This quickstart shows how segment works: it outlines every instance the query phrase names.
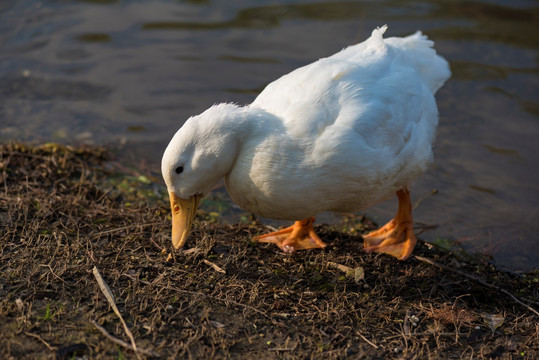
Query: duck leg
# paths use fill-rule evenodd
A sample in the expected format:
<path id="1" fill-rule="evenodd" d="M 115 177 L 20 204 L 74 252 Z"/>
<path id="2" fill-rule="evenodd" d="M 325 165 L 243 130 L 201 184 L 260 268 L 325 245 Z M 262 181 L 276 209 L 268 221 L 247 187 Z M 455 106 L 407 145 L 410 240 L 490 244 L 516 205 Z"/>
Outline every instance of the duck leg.
<path id="1" fill-rule="evenodd" d="M 294 225 L 281 230 L 264 235 L 254 237 L 253 241 L 270 243 L 274 243 L 285 252 L 290 253 L 294 252 L 297 250 L 316 248 L 325 248 L 327 245 L 318 236 L 313 229 L 314 217 L 312 217 L 300 221 L 296 221 Z"/>
<path id="2" fill-rule="evenodd" d="M 412 207 L 410 198 L 410 194 L 408 190 L 399 190 L 397 193 L 399 204 L 396 216 L 384 226 L 377 230 L 369 233 L 363 236 L 364 240 L 364 251 L 369 252 L 375 251 L 385 253 L 393 256 L 400 260 L 406 260 L 412 253 L 417 241 L 413 229 Z"/>

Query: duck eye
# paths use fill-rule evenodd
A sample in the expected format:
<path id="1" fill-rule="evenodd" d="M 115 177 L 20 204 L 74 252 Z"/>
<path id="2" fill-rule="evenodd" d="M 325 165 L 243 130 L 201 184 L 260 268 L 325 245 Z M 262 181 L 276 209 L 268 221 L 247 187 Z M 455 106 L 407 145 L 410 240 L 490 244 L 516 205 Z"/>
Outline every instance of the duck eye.
<path id="1" fill-rule="evenodd" d="M 176 174 L 180 174 L 182 173 L 184 169 L 183 170 L 183 166 L 180 166 L 175 169 Z"/>

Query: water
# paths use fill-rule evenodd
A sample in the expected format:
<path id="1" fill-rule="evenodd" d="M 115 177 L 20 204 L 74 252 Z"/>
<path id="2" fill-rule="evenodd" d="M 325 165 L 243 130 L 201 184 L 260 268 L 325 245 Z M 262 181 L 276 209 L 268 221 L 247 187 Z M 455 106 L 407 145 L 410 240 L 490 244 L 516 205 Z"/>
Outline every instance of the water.
<path id="1" fill-rule="evenodd" d="M 0 6 L 0 141 L 56 141 L 70 143 L 108 144 L 121 149 L 120 153 L 127 161 L 146 162 L 157 173 L 161 154 L 172 135 L 190 115 L 199 113 L 216 102 L 250 103 L 263 87 L 280 75 L 367 38 L 374 27 L 389 24 L 388 36 L 403 36 L 420 29 L 436 42 L 436 50 L 450 61 L 454 76 L 437 95 L 440 113 L 440 124 L 435 151 L 435 165 L 418 182 L 413 191 L 414 201 L 423 198 L 414 213 L 416 222 L 438 226 L 420 235 L 426 240 L 447 239 L 460 243 L 470 251 L 492 256 L 496 264 L 519 270 L 539 267 L 539 3 L 535 1 L 316 1 L 301 0 L 265 1 L 166 1 L 118 0 L 70 1 L 4 0 Z M 364 212 L 380 223 L 387 221 L 395 210 L 395 203 L 390 201 Z M 428 196 L 435 187 L 437 195 Z"/>

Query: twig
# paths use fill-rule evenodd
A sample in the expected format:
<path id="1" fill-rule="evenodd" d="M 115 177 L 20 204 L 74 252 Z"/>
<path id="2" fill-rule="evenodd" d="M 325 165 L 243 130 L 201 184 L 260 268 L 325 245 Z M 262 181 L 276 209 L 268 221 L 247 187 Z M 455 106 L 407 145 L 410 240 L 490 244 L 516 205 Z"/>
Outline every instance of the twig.
<path id="1" fill-rule="evenodd" d="M 55 351 L 55 348 L 53 347 L 49 344 L 43 339 L 39 336 L 39 335 L 27 332 L 24 332 L 25 335 L 33 337 L 37 339 L 41 342 L 51 351 Z"/>
<path id="2" fill-rule="evenodd" d="M 287 337 L 283 346 L 279 346 L 267 349 L 270 351 L 284 352 L 285 351 L 294 351 L 297 347 L 297 342 L 295 342 L 294 341 L 293 346 L 289 346 L 290 337 Z"/>
<path id="3" fill-rule="evenodd" d="M 357 331 L 356 333 L 366 342 L 370 345 L 376 349 L 378 349 L 378 346 L 370 341 L 364 336 L 359 332 Z"/>
<path id="4" fill-rule="evenodd" d="M 155 246 L 161 251 L 162 251 L 165 249 L 159 245 L 150 237 L 149 239 L 151 243 Z"/>
<path id="5" fill-rule="evenodd" d="M 165 286 L 161 285 L 153 284 L 147 281 L 141 281 L 143 284 L 155 287 L 158 287 L 177 292 L 180 292 L 192 295 L 209 297 L 208 298 L 220 301 L 249 309 L 264 316 L 265 317 L 273 321 L 273 320 L 268 314 L 249 305 L 244 304 L 228 299 L 224 299 L 200 292 L 186 290 L 174 287 L 167 285 Z"/>
<path id="6" fill-rule="evenodd" d="M 206 264 L 210 266 L 216 271 L 221 273 L 226 274 L 226 272 L 225 270 L 221 268 L 217 265 L 205 259 L 201 260 Z"/>
<path id="7" fill-rule="evenodd" d="M 273 232 L 275 232 L 279 230 L 275 227 L 270 225 L 262 224 L 261 225 L 265 227 Z"/>
<path id="8" fill-rule="evenodd" d="M 495 285 L 491 284 L 476 276 L 468 274 L 459 270 L 452 268 L 436 262 L 430 259 L 416 255 L 414 257 L 418 260 L 440 268 L 447 271 L 453 272 L 460 275 L 477 282 L 484 286 L 494 289 L 503 293 L 510 297 L 516 302 L 529 310 L 539 317 L 539 312 L 530 306 L 526 304 L 521 300 L 517 297 L 508 291 Z"/>
<path id="9" fill-rule="evenodd" d="M 114 298 L 110 289 L 100 274 L 98 269 L 94 265 L 93 269 L 93 273 L 98 283 L 101 290 L 105 296 L 110 305 L 113 309 L 116 314 L 119 318 L 123 326 L 126 333 L 130 340 L 136 355 L 140 359 L 137 348 L 136 343 L 132 334 L 124 320 L 116 305 Z"/>
<path id="10" fill-rule="evenodd" d="M 55 274 L 51 266 L 49 265 L 51 264 L 41 264 L 38 266 L 43 267 L 48 267 L 52 275 L 61 281 L 65 284 L 67 284 L 67 282 L 57 275 Z"/>
<path id="11" fill-rule="evenodd" d="M 464 333 L 454 332 L 438 332 L 426 331 L 424 332 L 412 332 L 411 331 L 410 336 L 430 336 L 428 335 L 437 336 L 455 336 L 464 335 Z M 389 336 L 383 339 L 388 340 L 401 337 L 403 336 L 402 332 L 401 334 Z"/>
<path id="12" fill-rule="evenodd" d="M 414 210 L 418 207 L 421 202 L 429 197 L 438 193 L 438 190 L 436 189 L 432 189 L 430 192 L 424 195 L 416 201 L 413 205 L 413 210 Z"/>
<path id="13" fill-rule="evenodd" d="M 291 351 L 295 350 L 295 346 L 294 348 L 276 347 L 274 348 L 270 348 L 267 350 L 272 351 Z"/>
<path id="14" fill-rule="evenodd" d="M 120 339 L 116 338 L 109 333 L 108 333 L 106 329 L 99 325 L 96 321 L 92 320 L 92 324 L 106 337 L 113 342 L 128 349 L 135 351 L 135 350 L 131 344 L 127 343 Z M 136 351 L 137 351 L 145 355 L 156 357 L 160 357 L 158 356 L 160 355 L 150 350 L 138 347 Z"/>
<path id="15" fill-rule="evenodd" d="M 141 224 L 129 225 L 121 227 L 106 230 L 92 234 L 90 235 L 93 237 L 99 237 L 99 236 L 108 234 L 133 228 L 141 227 L 142 228 L 150 226 L 155 225 L 154 223 L 147 223 L 145 224 Z"/>

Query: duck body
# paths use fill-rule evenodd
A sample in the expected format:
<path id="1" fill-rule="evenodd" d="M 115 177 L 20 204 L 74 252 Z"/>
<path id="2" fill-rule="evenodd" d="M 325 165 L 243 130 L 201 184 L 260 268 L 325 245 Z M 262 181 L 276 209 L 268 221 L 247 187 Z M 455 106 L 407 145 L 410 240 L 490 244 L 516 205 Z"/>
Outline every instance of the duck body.
<path id="1" fill-rule="evenodd" d="M 360 210 L 391 197 L 397 191 L 410 188 L 412 184 L 432 163 L 432 146 L 438 121 L 438 113 L 434 94 L 451 75 L 447 62 L 432 49 L 433 43 L 419 32 L 408 37 L 382 39 L 386 26 L 374 30 L 370 38 L 359 44 L 349 47 L 334 55 L 297 69 L 269 84 L 250 105 L 219 104 L 188 120 L 172 139 L 163 157 L 162 170 L 169 191 L 182 199 L 205 193 L 224 176 L 227 189 L 233 201 L 243 208 L 263 217 L 291 220 L 305 219 L 324 211 L 348 212 Z M 173 171 L 179 164 L 187 170 L 178 177 Z"/>
<path id="2" fill-rule="evenodd" d="M 434 93 L 449 74 L 447 63 L 433 52 L 430 42 L 418 33 L 407 38 L 382 39 L 383 29 L 379 29 L 365 42 L 348 48 L 334 55 L 293 71 L 270 84 L 245 111 L 253 113 L 258 124 L 246 138 L 245 146 L 241 149 L 234 166 L 225 178 L 227 188 L 234 202 L 252 212 L 268 218 L 292 220 L 301 219 L 326 211 L 347 212 L 360 210 L 391 197 L 399 189 L 410 187 L 413 182 L 432 162 L 432 146 L 438 121 L 438 114 Z M 426 55 L 433 58 L 433 65 L 441 68 L 425 76 L 413 57 Z"/>

